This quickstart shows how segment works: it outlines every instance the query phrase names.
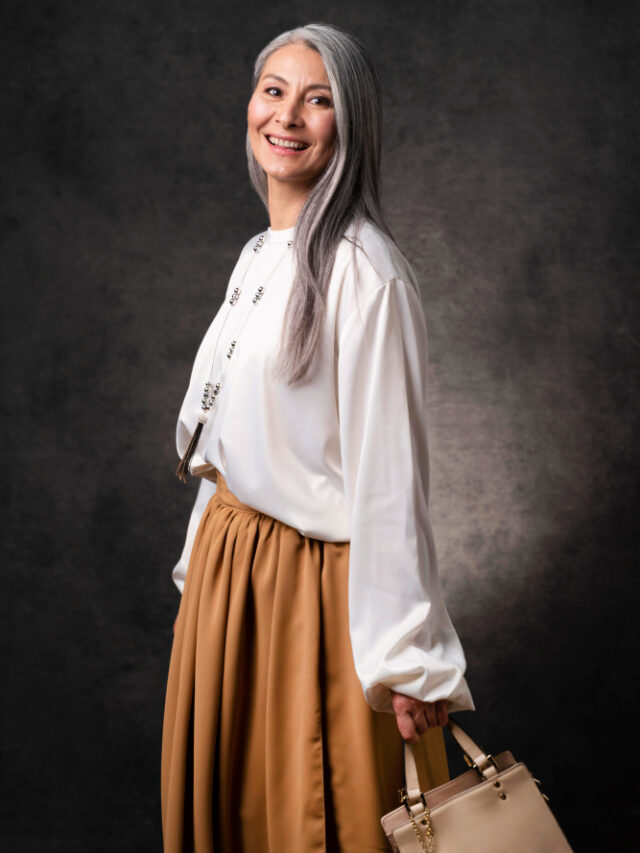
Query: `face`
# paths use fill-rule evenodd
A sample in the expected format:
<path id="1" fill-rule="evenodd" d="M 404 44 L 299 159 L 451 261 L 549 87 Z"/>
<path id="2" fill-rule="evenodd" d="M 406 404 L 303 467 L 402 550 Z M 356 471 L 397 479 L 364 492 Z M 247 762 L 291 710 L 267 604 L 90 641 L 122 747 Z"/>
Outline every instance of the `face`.
<path id="1" fill-rule="evenodd" d="M 254 156 L 268 176 L 269 187 L 281 182 L 301 188 L 309 188 L 328 163 L 333 153 L 336 133 L 334 105 L 330 86 L 320 54 L 306 45 L 291 44 L 274 51 L 268 58 L 248 106 L 247 117 L 249 139 Z"/>

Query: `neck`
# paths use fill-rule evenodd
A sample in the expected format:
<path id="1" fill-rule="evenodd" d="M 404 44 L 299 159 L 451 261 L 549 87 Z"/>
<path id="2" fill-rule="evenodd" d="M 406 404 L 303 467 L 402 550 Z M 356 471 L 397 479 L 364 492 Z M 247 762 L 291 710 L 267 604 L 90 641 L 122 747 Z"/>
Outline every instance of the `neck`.
<path id="1" fill-rule="evenodd" d="M 273 181 L 269 176 L 268 181 L 268 204 L 270 225 L 273 230 L 285 230 L 295 225 L 299 215 L 308 195 L 310 188 L 308 184 L 292 184 Z"/>

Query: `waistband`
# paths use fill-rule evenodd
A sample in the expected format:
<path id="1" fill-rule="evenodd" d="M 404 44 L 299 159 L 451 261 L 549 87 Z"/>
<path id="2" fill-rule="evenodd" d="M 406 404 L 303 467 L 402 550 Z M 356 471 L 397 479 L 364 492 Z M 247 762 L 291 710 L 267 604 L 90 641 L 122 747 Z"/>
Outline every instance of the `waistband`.
<path id="1" fill-rule="evenodd" d="M 261 515 L 266 514 L 247 504 L 241 502 L 231 490 L 227 484 L 226 480 L 222 474 L 218 469 L 214 469 L 216 488 L 215 496 L 220 503 L 241 510 Z"/>

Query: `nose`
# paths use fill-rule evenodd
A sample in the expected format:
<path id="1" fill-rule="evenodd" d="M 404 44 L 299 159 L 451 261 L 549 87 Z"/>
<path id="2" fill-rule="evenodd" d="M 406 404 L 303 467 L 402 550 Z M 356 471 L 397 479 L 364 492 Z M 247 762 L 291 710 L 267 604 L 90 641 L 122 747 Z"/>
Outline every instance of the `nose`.
<path id="1" fill-rule="evenodd" d="M 280 102 L 276 120 L 283 126 L 301 126 L 302 119 L 298 105 L 297 100 L 293 98 L 285 98 Z"/>

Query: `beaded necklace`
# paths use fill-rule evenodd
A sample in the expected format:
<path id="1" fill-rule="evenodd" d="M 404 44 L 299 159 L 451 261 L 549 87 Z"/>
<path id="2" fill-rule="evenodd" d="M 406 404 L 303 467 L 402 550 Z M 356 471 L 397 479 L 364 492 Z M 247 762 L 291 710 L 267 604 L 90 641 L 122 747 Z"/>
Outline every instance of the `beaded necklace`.
<path id="1" fill-rule="evenodd" d="M 216 382 L 213 381 L 213 370 L 218 346 L 228 318 L 234 306 L 238 303 L 242 290 L 242 286 L 255 258 L 262 248 L 265 241 L 265 235 L 261 234 L 253 248 L 254 253 L 246 267 L 239 285 L 235 287 L 228 301 L 228 307 L 220 328 L 214 348 L 207 380 L 204 385 L 200 411 L 197 417 L 197 424 L 190 441 L 175 473 L 182 482 L 187 482 L 187 476 L 190 472 L 190 465 L 204 426 L 223 386 L 223 380 L 229 366 L 230 360 L 235 351 L 236 345 L 242 333 L 251 314 L 264 295 L 266 285 L 277 270 L 293 243 L 292 239 L 288 241 L 286 248 L 269 274 L 262 285 L 258 287 L 252 298 L 252 304 L 242 325 L 235 339 L 231 341 L 226 361 L 220 376 Z"/>

